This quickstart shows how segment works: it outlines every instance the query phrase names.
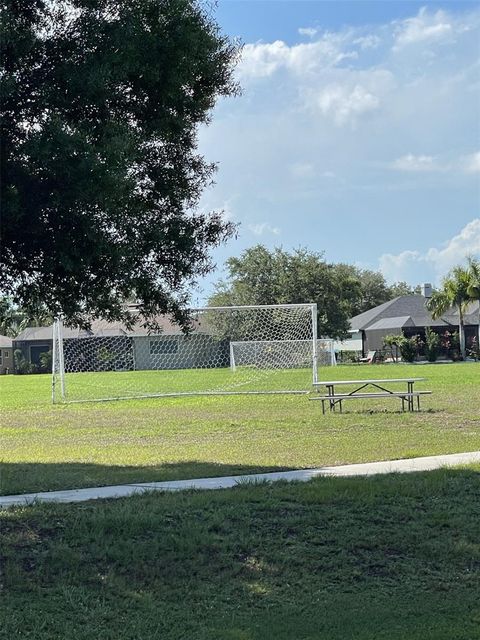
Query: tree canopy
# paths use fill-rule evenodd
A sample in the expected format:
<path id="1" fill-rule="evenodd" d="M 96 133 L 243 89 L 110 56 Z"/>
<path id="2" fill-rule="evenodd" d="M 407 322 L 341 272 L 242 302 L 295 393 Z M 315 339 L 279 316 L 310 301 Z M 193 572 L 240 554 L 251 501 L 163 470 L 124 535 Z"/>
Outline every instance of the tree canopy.
<path id="1" fill-rule="evenodd" d="M 244 251 L 239 257 L 233 257 L 227 260 L 228 277 L 226 281 L 219 282 L 209 301 L 211 305 L 282 304 L 311 302 L 318 304 L 318 332 L 319 336 L 344 337 L 348 335 L 349 319 L 355 315 L 391 299 L 397 295 L 404 295 L 414 292 L 403 282 L 389 287 L 381 273 L 365 270 L 346 264 L 330 264 L 325 261 L 323 253 L 314 252 L 304 249 L 299 249 L 290 253 L 280 248 L 271 251 L 260 244 Z"/>
<path id="2" fill-rule="evenodd" d="M 400 296 L 420 294 L 420 286 L 412 287 L 405 282 L 396 282 L 391 285 L 388 285 L 382 273 L 377 271 L 359 268 L 353 265 L 339 263 L 332 266 L 334 272 L 340 281 L 345 279 L 349 279 L 356 282 L 358 286 L 354 291 L 348 290 L 346 292 L 350 306 L 349 313 L 352 317 L 386 302 Z"/>
<path id="3" fill-rule="evenodd" d="M 41 305 L 73 322 L 95 317 L 130 320 L 122 301 L 134 298 L 145 318 L 164 311 L 184 322 L 188 286 L 213 268 L 208 251 L 235 233 L 232 224 L 223 220 L 221 212 L 201 213 L 196 210 L 201 192 L 211 181 L 215 167 L 196 152 L 198 125 L 206 123 L 218 97 L 236 94 L 237 88 L 232 75 L 238 51 L 196 0 L 85 0 L 17 2 L 6 0 L 2 16 L 2 148 L 1 152 L 3 261 L 0 270 L 3 292 L 24 308 L 32 311 Z"/>

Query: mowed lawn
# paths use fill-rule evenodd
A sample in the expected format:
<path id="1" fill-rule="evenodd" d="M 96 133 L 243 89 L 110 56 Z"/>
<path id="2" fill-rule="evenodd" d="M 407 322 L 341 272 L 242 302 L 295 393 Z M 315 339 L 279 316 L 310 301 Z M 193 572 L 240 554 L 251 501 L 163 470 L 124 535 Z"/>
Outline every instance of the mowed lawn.
<path id="1" fill-rule="evenodd" d="M 401 413 L 399 400 L 356 401 L 345 404 L 343 414 L 321 414 L 321 403 L 309 401 L 306 395 L 209 396 L 142 399 L 51 406 L 50 376 L 1 376 L 0 381 L 0 492 L 5 494 L 123 483 L 245 473 L 480 450 L 480 363 L 458 363 L 447 365 L 386 365 L 342 366 L 321 369 L 322 379 L 383 378 L 414 376 L 428 378 L 416 388 L 432 390 L 434 394 L 422 398 L 422 411 L 418 413 Z"/>
<path id="2" fill-rule="evenodd" d="M 241 486 L 231 490 L 136 496 L 128 499 L 67 505 L 36 505 L 0 511 L 2 542 L 0 549 L 1 581 L 0 638 L 30 640 L 416 640 L 478 640 L 480 636 L 480 473 L 478 468 L 367 478 L 323 478 L 306 484 Z"/>
<path id="3" fill-rule="evenodd" d="M 37 504 L 0 511 L 0 639 L 50 640 L 326 640 L 480 640 L 480 464 L 468 468 L 362 478 L 320 478 L 308 483 L 243 486 L 221 491 L 146 494 L 125 499 L 65 505 Z M 342 367 L 327 370 L 330 378 L 426 376 L 421 388 L 434 390 L 419 413 L 402 415 L 396 400 L 345 405 L 346 413 L 323 416 L 318 402 L 311 402 L 304 396 L 261 396 L 174 398 L 50 406 L 48 377 L 2 377 L 2 493 L 55 488 L 311 466 L 480 449 L 480 364 L 453 365 Z"/>

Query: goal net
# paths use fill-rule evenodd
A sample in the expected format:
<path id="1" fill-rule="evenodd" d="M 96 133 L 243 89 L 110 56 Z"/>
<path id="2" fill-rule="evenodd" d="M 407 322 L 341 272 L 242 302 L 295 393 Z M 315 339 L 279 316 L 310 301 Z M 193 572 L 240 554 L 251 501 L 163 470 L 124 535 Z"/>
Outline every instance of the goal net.
<path id="1" fill-rule="evenodd" d="M 233 372 L 239 367 L 254 367 L 263 368 L 267 366 L 271 368 L 277 367 L 282 369 L 301 368 L 305 366 L 305 362 L 311 362 L 314 356 L 313 351 L 313 340 L 262 340 L 258 341 L 235 341 L 230 343 L 230 366 Z M 325 339 L 317 339 L 316 366 L 331 366 L 336 365 L 336 361 L 333 340 Z"/>
<path id="2" fill-rule="evenodd" d="M 59 320 L 54 326 L 53 365 L 53 402 L 100 400 L 160 396 L 252 393 L 306 393 L 317 378 L 317 365 L 331 364 L 334 358 L 328 341 L 316 341 L 316 304 L 215 307 L 190 310 L 190 328 L 186 334 L 166 316 L 157 319 L 158 331 L 149 333 L 140 318 L 131 330 L 122 325 L 94 320 L 89 331 L 64 328 Z"/>

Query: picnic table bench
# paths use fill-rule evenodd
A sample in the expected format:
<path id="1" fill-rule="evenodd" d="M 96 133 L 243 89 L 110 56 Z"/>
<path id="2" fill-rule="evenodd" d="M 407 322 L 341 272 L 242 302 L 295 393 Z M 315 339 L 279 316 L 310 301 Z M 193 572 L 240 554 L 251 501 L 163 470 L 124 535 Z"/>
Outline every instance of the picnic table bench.
<path id="1" fill-rule="evenodd" d="M 424 381 L 425 378 L 412 377 L 408 378 L 374 379 L 346 380 L 324 381 L 313 383 L 317 390 L 321 387 L 325 387 L 327 391 L 327 395 L 320 395 L 311 397 L 310 400 L 321 400 L 322 404 L 322 411 L 324 415 L 326 402 L 331 411 L 335 411 L 338 404 L 341 413 L 343 400 L 358 399 L 389 398 L 399 398 L 402 402 L 402 410 L 405 411 L 405 403 L 407 406 L 407 410 L 413 412 L 415 409 L 415 400 L 416 398 L 417 410 L 420 410 L 420 396 L 433 393 L 430 391 L 414 391 L 414 386 L 415 382 Z M 343 393 L 336 392 L 335 387 L 341 385 L 351 385 L 356 387 L 351 391 Z M 406 390 L 404 391 L 390 388 L 393 383 L 406 383 Z M 374 387 L 375 391 L 361 392 L 368 387 Z"/>

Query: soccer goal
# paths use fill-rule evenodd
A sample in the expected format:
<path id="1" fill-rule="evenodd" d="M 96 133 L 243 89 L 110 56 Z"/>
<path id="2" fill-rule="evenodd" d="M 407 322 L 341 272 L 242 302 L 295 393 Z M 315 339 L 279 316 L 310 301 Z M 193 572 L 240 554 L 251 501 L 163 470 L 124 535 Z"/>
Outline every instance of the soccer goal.
<path id="1" fill-rule="evenodd" d="M 53 341 L 53 402 L 64 402 L 183 395 L 259 393 L 306 393 L 317 380 L 317 367 L 334 362 L 333 342 L 317 340 L 317 308 L 315 304 L 211 307 L 190 310 L 190 325 L 187 334 L 166 316 L 157 319 L 158 332 L 149 332 L 140 318 L 131 330 L 120 324 L 93 321 L 89 331 L 65 328 L 60 320 L 55 322 Z"/>

